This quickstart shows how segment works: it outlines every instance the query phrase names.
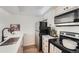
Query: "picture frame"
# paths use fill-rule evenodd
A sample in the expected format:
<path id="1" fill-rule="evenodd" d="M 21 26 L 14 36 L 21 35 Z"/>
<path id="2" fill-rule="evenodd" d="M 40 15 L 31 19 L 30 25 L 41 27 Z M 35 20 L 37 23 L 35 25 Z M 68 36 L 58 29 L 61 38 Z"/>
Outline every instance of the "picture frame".
<path id="1" fill-rule="evenodd" d="M 14 30 L 15 31 L 20 31 L 20 24 L 10 24 L 10 28 Z"/>

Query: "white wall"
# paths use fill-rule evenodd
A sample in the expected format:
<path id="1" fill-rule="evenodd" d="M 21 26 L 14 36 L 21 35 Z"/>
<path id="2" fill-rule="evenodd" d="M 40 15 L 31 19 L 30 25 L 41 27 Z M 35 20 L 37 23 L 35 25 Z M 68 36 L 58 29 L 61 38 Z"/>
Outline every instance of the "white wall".
<path id="1" fill-rule="evenodd" d="M 2 38 L 2 29 L 6 26 L 6 22 L 5 24 L 6 21 L 5 21 L 7 18 L 4 18 L 9 15 L 10 15 L 10 14 L 1 8 L 0 9 L 0 42 Z M 4 19 L 5 19 L 5 20 L 4 20 Z"/>
<path id="2" fill-rule="evenodd" d="M 46 12 L 42 17 L 42 18 L 47 19 L 48 25 L 49 26 L 54 27 L 54 8 L 52 8 Z"/>
<path id="3" fill-rule="evenodd" d="M 37 20 L 38 22 L 39 18 L 40 17 L 31 16 L 27 16 L 19 15 L 16 15 L 12 16 L 12 22 L 10 18 L 7 23 L 9 24 L 13 23 L 17 24 L 16 23 L 21 25 L 21 31 L 25 32 L 24 33 L 24 46 L 31 45 L 35 44 L 35 24 Z"/>
<path id="4" fill-rule="evenodd" d="M 64 31 L 75 32 L 79 33 L 79 26 L 74 26 L 62 27 L 56 27 L 54 23 L 54 17 L 56 10 L 55 12 L 55 8 L 53 10 L 53 8 L 51 9 L 46 13 L 45 14 L 44 16 L 43 14 L 43 18 L 48 19 L 47 22 L 48 20 L 48 25 L 49 27 L 51 23 L 51 27 L 55 27 L 58 33 L 58 35 L 60 31 Z"/>
<path id="5" fill-rule="evenodd" d="M 24 33 L 24 46 L 35 44 L 35 25 L 36 21 L 39 21 L 40 17 L 31 16 L 19 15 L 6 15 L 4 12 L 3 16 L 0 12 L 0 38 L 1 38 L 1 32 L 4 27 L 9 27 L 11 23 L 12 24 L 20 24 L 21 26 L 21 31 L 25 32 Z M 1 40 L 1 39 L 0 39 L 0 40 Z"/>

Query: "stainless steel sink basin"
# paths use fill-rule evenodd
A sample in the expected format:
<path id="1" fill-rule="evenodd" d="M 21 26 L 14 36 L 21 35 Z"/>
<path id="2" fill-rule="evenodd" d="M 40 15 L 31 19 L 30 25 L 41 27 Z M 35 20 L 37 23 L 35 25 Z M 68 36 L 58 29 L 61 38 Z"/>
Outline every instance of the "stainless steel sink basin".
<path id="1" fill-rule="evenodd" d="M 2 44 L 0 46 L 10 45 L 15 44 L 16 44 L 19 39 L 19 37 L 13 37 L 15 38 L 11 38 L 6 41 Z"/>

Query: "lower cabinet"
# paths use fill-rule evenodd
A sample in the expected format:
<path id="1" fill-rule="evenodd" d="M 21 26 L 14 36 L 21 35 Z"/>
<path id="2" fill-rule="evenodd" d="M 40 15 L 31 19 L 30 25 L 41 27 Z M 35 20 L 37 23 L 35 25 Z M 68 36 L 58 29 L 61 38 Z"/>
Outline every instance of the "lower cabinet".
<path id="1" fill-rule="evenodd" d="M 53 46 L 50 42 L 50 53 L 54 53 L 54 44 Z"/>
<path id="2" fill-rule="evenodd" d="M 54 53 L 62 53 L 62 52 L 59 48 L 55 47 L 54 48 Z"/>
<path id="3" fill-rule="evenodd" d="M 23 47 L 19 47 L 18 52 L 19 53 L 23 53 Z"/>
<path id="4" fill-rule="evenodd" d="M 43 35 L 42 38 L 42 50 L 44 53 L 48 53 L 48 40 L 54 38 L 52 37 L 48 35 L 49 36 Z"/>
<path id="5" fill-rule="evenodd" d="M 43 35 L 42 38 L 42 51 L 45 53 L 50 53 L 48 52 L 53 53 L 61 53 L 62 51 L 51 43 L 49 43 L 49 39 L 55 39 L 55 37 L 54 37 Z"/>
<path id="6" fill-rule="evenodd" d="M 18 49 L 17 53 L 23 53 L 23 38 Z"/>
<path id="7" fill-rule="evenodd" d="M 47 40 L 43 40 L 42 45 L 42 50 L 44 53 L 48 53 L 48 41 Z"/>
<path id="8" fill-rule="evenodd" d="M 50 42 L 50 53 L 62 53 L 62 50 L 61 50 L 52 44 Z"/>

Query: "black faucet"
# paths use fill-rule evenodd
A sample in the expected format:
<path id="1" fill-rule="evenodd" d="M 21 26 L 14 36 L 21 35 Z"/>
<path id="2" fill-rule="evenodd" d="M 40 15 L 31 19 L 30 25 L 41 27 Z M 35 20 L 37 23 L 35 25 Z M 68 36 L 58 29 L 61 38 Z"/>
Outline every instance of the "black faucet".
<path id="1" fill-rule="evenodd" d="M 4 36 L 4 30 L 7 29 L 8 29 L 8 32 L 10 28 L 3 28 L 2 33 L 2 42 L 3 42 L 5 37 Z"/>

